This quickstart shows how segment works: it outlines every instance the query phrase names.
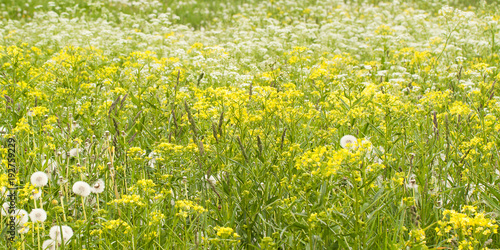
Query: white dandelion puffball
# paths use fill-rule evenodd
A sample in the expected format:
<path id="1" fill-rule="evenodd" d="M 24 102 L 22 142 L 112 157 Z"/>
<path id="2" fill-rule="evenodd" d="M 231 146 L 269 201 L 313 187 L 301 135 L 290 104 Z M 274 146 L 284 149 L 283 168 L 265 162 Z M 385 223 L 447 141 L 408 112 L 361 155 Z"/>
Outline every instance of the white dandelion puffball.
<path id="1" fill-rule="evenodd" d="M 50 238 L 56 242 L 61 242 L 61 235 L 64 242 L 65 244 L 73 235 L 73 230 L 68 226 L 61 226 L 55 225 L 57 226 L 54 226 L 50 229 L 49 234 Z M 61 230 L 62 228 L 62 232 Z"/>
<path id="2" fill-rule="evenodd" d="M 27 226 L 25 226 L 21 227 L 18 231 L 19 234 L 25 234 L 30 231 L 28 230 L 31 229 Z"/>
<path id="3" fill-rule="evenodd" d="M 47 240 L 45 240 L 42 245 L 42 249 L 45 250 L 55 250 L 56 248 L 56 241 L 55 241 L 51 239 Z"/>
<path id="4" fill-rule="evenodd" d="M 72 157 L 77 157 L 77 155 L 83 151 L 83 149 L 75 148 L 71 149 L 69 152 L 69 156 Z"/>
<path id="5" fill-rule="evenodd" d="M 42 192 L 39 188 L 38 190 L 32 190 L 32 195 L 33 199 L 39 199 L 41 196 Z"/>
<path id="6" fill-rule="evenodd" d="M 42 187 L 46 185 L 47 185 L 48 181 L 48 176 L 44 172 L 40 171 L 33 173 L 31 177 L 31 183 L 36 187 Z"/>
<path id="7" fill-rule="evenodd" d="M 340 144 L 342 148 L 347 149 L 347 147 L 349 147 L 348 149 L 351 149 L 356 146 L 357 142 L 357 138 L 351 135 L 346 135 L 342 137 L 340 141 Z"/>
<path id="8" fill-rule="evenodd" d="M 86 197 L 91 193 L 91 188 L 88 183 L 87 183 L 83 181 L 77 181 L 73 186 L 73 188 L 72 189 L 74 193 L 81 196 Z"/>
<path id="9" fill-rule="evenodd" d="M 103 192 L 105 188 L 105 184 L 103 180 L 102 179 L 98 179 L 93 185 L 92 189 L 92 193 L 101 193 Z"/>
<path id="10" fill-rule="evenodd" d="M 8 202 L 4 202 L 6 203 L 3 203 L 1 210 L 1 215 L 3 216 L 7 216 L 8 214 L 9 209 L 10 205 Z"/>
<path id="11" fill-rule="evenodd" d="M 15 216 L 15 222 L 17 225 L 21 225 L 21 226 L 28 222 L 29 220 L 28 214 L 26 210 L 22 209 L 16 209 L 13 215 Z"/>
<path id="12" fill-rule="evenodd" d="M 1 187 L 1 188 L 0 192 L 3 197 L 6 198 L 7 198 L 10 193 L 6 187 Z"/>
<path id="13" fill-rule="evenodd" d="M 30 218 L 32 222 L 43 222 L 47 219 L 47 215 L 44 209 L 33 209 L 29 215 Z"/>

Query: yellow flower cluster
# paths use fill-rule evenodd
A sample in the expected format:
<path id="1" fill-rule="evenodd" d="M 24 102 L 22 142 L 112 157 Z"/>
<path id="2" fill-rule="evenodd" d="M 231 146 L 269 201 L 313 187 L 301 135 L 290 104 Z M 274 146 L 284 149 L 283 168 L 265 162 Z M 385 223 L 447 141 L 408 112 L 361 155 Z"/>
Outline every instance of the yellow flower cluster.
<path id="1" fill-rule="evenodd" d="M 147 194 L 152 194 L 156 192 L 157 191 L 153 188 L 157 186 L 151 179 L 140 179 L 142 180 L 138 180 L 136 184 L 129 188 L 128 191 L 133 192 L 137 192 L 142 191 L 146 193 Z"/>
<path id="2" fill-rule="evenodd" d="M 141 196 L 134 194 L 130 195 L 124 195 L 119 199 L 114 199 L 113 201 L 106 203 L 109 205 L 115 204 L 115 203 L 124 205 L 129 204 L 134 204 L 138 206 L 144 206 L 146 205 L 141 197 Z"/>
<path id="3" fill-rule="evenodd" d="M 297 161 L 295 167 L 298 169 L 302 169 L 311 170 L 311 174 L 321 176 L 327 178 L 335 174 L 340 170 L 341 164 L 345 162 L 346 159 L 348 159 L 351 153 L 347 149 L 334 150 L 328 146 L 320 146 L 312 150 L 306 151 Z"/>
<path id="4" fill-rule="evenodd" d="M 176 216 L 180 216 L 185 218 L 189 215 L 194 215 L 201 214 L 207 211 L 206 209 L 201 206 L 196 204 L 192 201 L 188 200 L 179 200 L 175 202 L 175 207 L 179 210 L 176 214 Z"/>
<path id="5" fill-rule="evenodd" d="M 223 238 L 236 238 L 241 237 L 236 233 L 235 233 L 233 229 L 228 227 L 221 227 L 217 226 L 213 228 L 217 231 L 217 236 Z"/>
<path id="6" fill-rule="evenodd" d="M 141 160 L 143 155 L 145 154 L 145 151 L 142 149 L 138 147 L 130 147 L 128 151 L 127 152 L 127 156 L 132 157 L 133 160 Z"/>
<path id="7" fill-rule="evenodd" d="M 438 222 L 438 227 L 435 228 L 438 236 L 446 237 L 446 243 L 459 242 L 459 249 L 474 249 L 477 247 L 483 246 L 492 234 L 498 234 L 498 225 L 496 220 L 487 218 L 485 214 L 476 211 L 477 208 L 472 206 L 464 206 L 460 212 L 452 210 L 443 210 L 443 219 Z"/>
<path id="8" fill-rule="evenodd" d="M 154 211 L 150 213 L 150 218 L 149 225 L 156 225 L 160 223 L 164 218 L 165 220 L 165 215 L 162 213 L 158 211 Z"/>
<path id="9" fill-rule="evenodd" d="M 132 229 L 132 228 L 129 224 L 124 221 L 120 219 L 116 219 L 118 220 L 110 220 L 102 223 L 103 228 L 106 230 L 114 232 L 122 232 L 125 234 L 129 233 Z"/>

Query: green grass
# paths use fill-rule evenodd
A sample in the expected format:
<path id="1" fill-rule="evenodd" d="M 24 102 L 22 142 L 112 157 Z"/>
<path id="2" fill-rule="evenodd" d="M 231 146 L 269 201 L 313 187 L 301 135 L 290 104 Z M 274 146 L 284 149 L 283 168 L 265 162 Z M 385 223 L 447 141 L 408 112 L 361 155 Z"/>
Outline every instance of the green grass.
<path id="1" fill-rule="evenodd" d="M 113 1 L 57 1 L 54 6 L 45 1 L 32 0 L 28 7 L 24 1 L 3 1 L 0 37 L 0 118 L 3 165 L 8 157 L 6 139 L 15 136 L 19 185 L 17 207 L 29 212 L 43 205 L 48 217 L 44 224 L 28 222 L 25 234 L 16 236 L 15 249 L 38 249 L 49 240 L 52 226 L 69 225 L 75 233 L 64 245 L 65 249 L 415 249 L 500 248 L 497 218 L 500 206 L 498 155 L 500 125 L 498 20 L 500 15 L 497 5 L 473 5 L 465 1 L 403 1 L 399 3 L 328 1 L 175 1 L 137 6 Z M 99 179 L 104 180 L 104 192 L 83 199 L 72 191 L 73 183 L 83 180 L 92 186 Z M 41 187 L 41 200 L 32 198 L 31 175 L 40 170 L 49 174 L 48 186 Z M 10 216 L 2 215 L 1 247 L 7 247 L 5 226 Z M 8 187 L 7 167 L 0 169 L 0 186 Z M 357 137 L 356 146 L 343 144 L 346 134 Z M 55 163 L 52 171 L 45 160 Z M 444 8 L 447 3 L 459 9 Z M 1 195 L 0 204 L 8 201 Z"/>

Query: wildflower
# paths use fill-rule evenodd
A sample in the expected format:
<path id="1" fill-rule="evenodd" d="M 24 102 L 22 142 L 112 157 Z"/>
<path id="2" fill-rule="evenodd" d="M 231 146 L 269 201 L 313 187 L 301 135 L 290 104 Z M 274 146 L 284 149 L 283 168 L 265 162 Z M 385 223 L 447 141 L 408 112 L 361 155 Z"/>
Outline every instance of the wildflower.
<path id="1" fill-rule="evenodd" d="M 49 235 L 52 240 L 56 242 L 61 242 L 61 236 L 65 244 L 73 235 L 73 230 L 68 226 L 60 226 L 56 225 L 51 228 L 49 232 Z M 62 232 L 61 230 L 62 228 Z"/>
<path id="2" fill-rule="evenodd" d="M 233 236 L 236 237 L 240 236 L 236 233 L 235 233 L 233 229 L 228 227 L 221 227 L 217 226 L 213 229 L 217 230 L 217 236 L 224 238 L 229 238 Z"/>
<path id="3" fill-rule="evenodd" d="M 86 182 L 82 181 L 78 181 L 72 186 L 74 187 L 72 189 L 74 193 L 81 196 L 86 197 L 91 193 L 91 187 Z"/>
<path id="4" fill-rule="evenodd" d="M 47 215 L 44 209 L 33 209 L 29 215 L 30 218 L 32 222 L 43 222 L 47 219 Z"/>
<path id="5" fill-rule="evenodd" d="M 105 184 L 103 180 L 102 179 L 98 179 L 93 185 L 93 186 L 91 190 L 92 193 L 101 193 L 103 192 L 105 188 Z"/>
<path id="6" fill-rule="evenodd" d="M 426 237 L 425 232 L 424 230 L 420 229 L 414 229 L 410 231 L 410 237 L 416 241 L 416 242 L 420 242 L 424 241 Z"/>
<path id="7" fill-rule="evenodd" d="M 110 220 L 102 223 L 102 225 L 106 231 L 107 230 L 115 231 L 120 228 L 122 232 L 126 234 L 132 230 L 131 226 L 127 223 L 124 221 L 120 219 L 116 219 L 118 220 Z"/>
<path id="8" fill-rule="evenodd" d="M 32 174 L 31 179 L 31 183 L 36 187 L 42 187 L 46 185 L 47 185 L 48 181 L 48 175 L 43 172 L 39 171 Z"/>
<path id="9" fill-rule="evenodd" d="M 340 143 L 341 147 L 345 149 L 355 149 L 357 142 L 357 138 L 351 135 L 346 135 L 341 138 Z"/>

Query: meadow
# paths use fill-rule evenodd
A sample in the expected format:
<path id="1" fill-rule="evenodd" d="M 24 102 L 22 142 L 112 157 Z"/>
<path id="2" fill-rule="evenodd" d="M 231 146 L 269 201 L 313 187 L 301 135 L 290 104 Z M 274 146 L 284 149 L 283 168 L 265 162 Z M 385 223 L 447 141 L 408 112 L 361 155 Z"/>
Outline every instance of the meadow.
<path id="1" fill-rule="evenodd" d="M 270 0 L 159 1 L 155 0 L 0 0 L 0 159 L 1 249 L 429 249 L 499 249 L 500 181 L 500 57 L 500 6 L 497 1 L 435 0 L 424 1 Z M 9 175 L 14 168 L 18 175 Z"/>

